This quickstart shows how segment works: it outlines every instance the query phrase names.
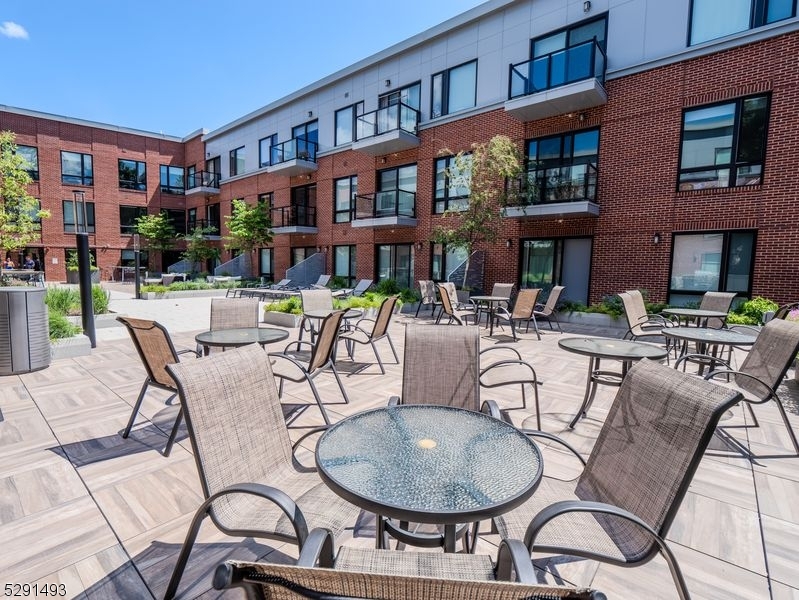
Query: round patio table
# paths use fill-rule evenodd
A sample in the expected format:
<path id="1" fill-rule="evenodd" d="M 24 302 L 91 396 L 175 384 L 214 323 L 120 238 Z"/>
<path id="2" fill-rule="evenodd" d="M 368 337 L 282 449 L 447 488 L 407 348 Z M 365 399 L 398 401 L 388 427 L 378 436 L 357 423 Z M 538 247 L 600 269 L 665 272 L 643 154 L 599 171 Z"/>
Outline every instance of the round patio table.
<path id="1" fill-rule="evenodd" d="M 429 546 L 431 537 L 412 533 L 382 517 L 388 517 L 404 522 L 439 524 L 444 525 L 444 536 L 436 536 L 435 545 L 443 545 L 445 552 L 454 552 L 458 525 L 483 520 L 506 512 L 518 506 L 533 494 L 541 479 L 543 467 L 540 451 L 534 442 L 510 424 L 481 413 L 437 405 L 403 405 L 374 409 L 348 417 L 329 428 L 318 441 L 315 456 L 320 477 L 338 495 L 358 506 L 377 515 L 376 545 L 383 547 L 386 532 L 404 543 Z"/>
<path id="2" fill-rule="evenodd" d="M 660 312 L 677 317 L 679 322 L 684 322 L 687 326 L 690 321 L 696 321 L 703 328 L 706 324 L 708 319 L 713 318 L 719 318 L 724 320 L 728 317 L 728 312 L 700 309 L 685 308 L 678 307 L 664 309 Z"/>
<path id="3" fill-rule="evenodd" d="M 206 331 L 195 336 L 196 343 L 203 346 L 206 356 L 210 347 L 238 347 L 258 342 L 262 347 L 268 344 L 278 342 L 286 339 L 289 335 L 288 331 L 282 329 L 265 327 L 225 329 Z"/>
<path id="4" fill-rule="evenodd" d="M 318 328 L 316 322 L 321 323 L 321 321 L 332 313 L 339 309 L 316 309 L 303 312 L 303 317 L 311 320 L 310 329 L 311 342 L 314 342 L 316 334 Z M 363 311 L 355 309 L 347 309 L 343 317 L 343 320 L 346 326 L 349 327 L 348 320 L 362 317 Z M 302 340 L 303 328 L 301 327 L 299 334 L 299 339 Z"/>
<path id="5" fill-rule="evenodd" d="M 586 416 L 587 410 L 593 402 L 598 384 L 620 386 L 632 362 L 646 358 L 656 360 L 664 359 L 668 354 L 668 350 L 662 347 L 642 342 L 597 337 L 577 338 L 579 337 L 561 339 L 558 343 L 559 347 L 567 351 L 589 357 L 589 363 L 585 394 L 580 408 L 568 426 L 572 429 L 579 419 Z M 601 359 L 617 360 L 622 362 L 621 371 L 600 370 Z"/>
<path id="6" fill-rule="evenodd" d="M 480 304 L 488 304 L 489 337 L 493 336 L 494 317 L 497 305 L 498 307 L 500 303 L 510 301 L 510 297 L 500 296 L 492 296 L 488 295 L 482 296 L 470 296 L 470 300 L 474 301 Z"/>
<path id="7" fill-rule="evenodd" d="M 703 374 L 705 365 L 712 370 L 718 361 L 715 360 L 719 346 L 752 346 L 758 337 L 736 330 L 681 326 L 677 327 L 663 328 L 664 336 L 681 342 L 681 357 L 688 355 L 688 342 L 693 342 L 697 344 L 697 354 L 710 356 L 710 358 L 696 358 L 692 361 L 699 364 L 699 374 Z"/>

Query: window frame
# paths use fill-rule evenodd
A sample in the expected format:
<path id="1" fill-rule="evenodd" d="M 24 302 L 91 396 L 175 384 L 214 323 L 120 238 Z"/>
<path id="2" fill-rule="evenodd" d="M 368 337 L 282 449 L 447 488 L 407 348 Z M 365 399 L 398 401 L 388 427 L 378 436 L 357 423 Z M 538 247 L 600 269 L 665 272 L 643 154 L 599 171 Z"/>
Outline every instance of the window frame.
<path id="1" fill-rule="evenodd" d="M 435 282 L 446 282 L 448 273 L 454 272 L 454 266 L 449 264 L 450 256 L 459 250 L 466 252 L 465 250 L 455 248 L 452 252 L 448 251 L 446 244 L 432 243 L 430 246 L 430 278 Z M 438 269 L 440 277 L 436 277 L 435 267 L 438 262 Z M 466 253 L 466 258 L 468 258 L 468 253 Z M 437 261 L 436 257 L 440 257 Z"/>
<path id="2" fill-rule="evenodd" d="M 420 112 L 422 103 L 421 88 L 421 80 L 419 80 L 388 92 L 378 95 L 378 110 L 397 104 L 402 103 Z M 411 95 L 410 91 L 418 87 L 419 106 L 415 106 L 411 103 L 403 99 L 403 94 L 406 99 Z"/>
<path id="3" fill-rule="evenodd" d="M 61 180 L 62 184 L 69 185 L 93 186 L 93 155 L 79 152 L 60 150 L 61 166 Z M 80 156 L 80 175 L 69 174 L 65 174 L 64 167 L 64 161 L 65 155 L 73 155 Z"/>
<path id="4" fill-rule="evenodd" d="M 347 106 L 343 107 L 334 111 L 334 146 L 338 146 L 356 141 L 357 123 L 357 117 L 364 115 L 364 102 L 360 101 Z M 339 115 L 344 113 L 349 110 L 350 112 L 350 120 L 349 124 L 350 130 L 350 140 L 339 140 Z"/>
<path id="5" fill-rule="evenodd" d="M 277 144 L 277 134 L 275 133 L 259 139 L 259 168 L 271 166 L 272 145 L 273 146 Z M 268 142 L 266 149 L 264 152 L 264 142 Z"/>
<path id="6" fill-rule="evenodd" d="M 773 0 L 749 0 L 749 24 L 747 28 L 738 31 L 734 31 L 723 34 L 716 37 L 704 39 L 696 42 L 692 41 L 694 31 L 695 11 L 697 4 L 697 0 L 690 0 L 686 45 L 688 48 L 721 39 L 728 36 L 738 34 L 761 27 L 793 18 L 797 16 L 797 0 L 792 0 L 792 10 L 789 16 L 776 19 L 772 21 L 768 20 L 768 15 L 769 3 Z"/>
<path id="7" fill-rule="evenodd" d="M 352 221 L 356 201 L 358 180 L 358 174 L 337 178 L 333 180 L 333 206 L 332 223 L 344 223 Z M 348 191 L 349 195 L 348 208 L 345 210 L 338 208 L 338 182 L 348 181 Z"/>
<path id="8" fill-rule="evenodd" d="M 246 173 L 245 161 L 246 157 L 245 150 L 246 146 L 240 146 L 229 151 L 229 176 L 232 177 Z"/>
<path id="9" fill-rule="evenodd" d="M 452 187 L 450 183 L 450 171 L 455 165 L 456 155 L 450 155 L 436 158 L 434 162 L 433 176 L 434 180 L 433 185 L 434 196 L 433 194 L 432 214 L 443 214 L 448 211 L 463 211 L 468 208 L 471 191 L 469 187 L 465 195 L 450 195 L 450 191 Z M 439 188 L 438 184 L 440 172 L 443 172 L 443 188 L 441 188 L 442 195 L 439 195 Z M 469 157 L 470 166 L 472 153 L 465 153 L 463 157 Z M 439 163 L 445 163 L 442 171 L 439 171 Z M 452 202 L 456 206 L 451 206 Z M 443 205 L 442 209 L 439 205 Z"/>
<path id="10" fill-rule="evenodd" d="M 119 207 L 120 229 L 120 235 L 131 235 L 135 234 L 136 220 L 141 216 L 147 215 L 147 206 L 125 205 L 120 204 Z M 127 225 L 123 217 L 123 210 L 134 213 L 131 219 L 128 219 L 129 223 Z"/>
<path id="11" fill-rule="evenodd" d="M 389 274 L 388 279 L 393 279 L 401 287 L 406 287 L 412 289 L 414 285 L 415 269 L 415 252 L 413 243 L 409 242 L 407 243 L 387 243 L 375 244 L 374 248 L 375 258 L 374 262 L 375 274 L 374 280 L 378 282 L 386 279 L 380 279 L 380 270 L 381 266 L 380 259 L 380 252 L 381 248 L 386 247 L 390 248 L 390 257 Z M 401 247 L 408 249 L 409 263 L 409 268 L 408 281 L 400 281 L 396 278 L 398 255 L 396 250 Z"/>
<path id="12" fill-rule="evenodd" d="M 74 200 L 62 200 L 63 233 L 77 233 L 75 221 L 78 221 L 77 225 L 80 226 L 82 225 L 80 217 L 83 211 L 78 211 L 78 218 L 73 212 L 73 208 L 75 204 Z M 86 233 L 96 233 L 95 202 L 84 200 L 86 207 Z M 67 221 L 68 213 L 71 213 L 71 219 Z"/>
<path id="13" fill-rule="evenodd" d="M 476 107 L 477 103 L 478 62 L 476 58 L 436 73 L 431 75 L 430 119 L 434 119 L 451 114 L 450 108 L 451 92 L 450 85 L 452 73 L 457 70 L 473 64 L 474 66 L 474 81 L 472 102 L 471 106 L 457 109 L 457 112 Z M 435 111 L 436 99 L 436 79 L 440 77 L 440 102 L 441 106 L 439 114 Z"/>
<path id="14" fill-rule="evenodd" d="M 332 271 L 334 276 L 346 278 L 346 287 L 353 287 L 357 277 L 357 245 L 353 244 L 340 244 L 332 247 L 333 259 Z M 338 272 L 338 249 L 347 247 L 347 275 Z"/>
<path id="15" fill-rule="evenodd" d="M 159 167 L 159 186 L 160 192 L 173 195 L 184 195 L 185 191 L 186 181 L 185 177 L 186 175 L 184 166 L 170 165 L 161 164 Z M 176 169 L 180 169 L 182 182 L 182 187 L 178 187 L 171 184 L 172 170 Z M 164 184 L 164 174 L 166 171 L 166 184 Z"/>
<path id="16" fill-rule="evenodd" d="M 119 177 L 118 181 L 119 189 L 131 191 L 147 191 L 147 185 L 146 162 L 133 159 L 120 159 L 118 161 L 118 173 Z M 122 175 L 122 163 L 134 163 L 136 174 L 135 180 L 123 180 Z M 129 185 L 123 185 L 123 183 L 127 183 Z"/>
<path id="17" fill-rule="evenodd" d="M 15 153 L 21 155 L 26 164 L 32 167 L 25 169 L 34 182 L 39 181 L 40 174 L 39 171 L 38 148 L 39 147 L 20 144 L 16 144 L 17 149 Z M 26 152 L 25 151 L 32 151 L 33 160 L 29 160 L 29 157 L 25 156 Z M 20 152 L 21 149 L 26 149 L 22 152 Z"/>
<path id="18" fill-rule="evenodd" d="M 176 234 L 181 234 L 185 235 L 187 232 L 187 212 L 185 209 L 165 208 L 161 208 L 161 212 L 165 212 L 169 221 L 175 230 Z M 180 220 L 176 219 L 179 212 L 180 214 Z"/>

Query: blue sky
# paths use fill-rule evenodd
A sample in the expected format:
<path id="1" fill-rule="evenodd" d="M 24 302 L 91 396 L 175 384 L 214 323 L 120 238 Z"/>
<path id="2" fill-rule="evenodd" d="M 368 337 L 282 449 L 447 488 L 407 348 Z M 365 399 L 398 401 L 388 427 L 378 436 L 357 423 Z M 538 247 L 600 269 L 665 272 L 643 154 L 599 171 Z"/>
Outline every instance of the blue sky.
<path id="1" fill-rule="evenodd" d="M 307 0 L 300 2 L 273 0 L 167 0 L 124 3 L 113 0 L 1 0 L 0 5 L 0 56 L 5 66 L 0 87 L 0 104 L 172 135 L 182 136 L 202 127 L 213 130 L 321 78 L 478 5 L 484 0 L 406 0 L 380 3 L 364 0 Z"/>

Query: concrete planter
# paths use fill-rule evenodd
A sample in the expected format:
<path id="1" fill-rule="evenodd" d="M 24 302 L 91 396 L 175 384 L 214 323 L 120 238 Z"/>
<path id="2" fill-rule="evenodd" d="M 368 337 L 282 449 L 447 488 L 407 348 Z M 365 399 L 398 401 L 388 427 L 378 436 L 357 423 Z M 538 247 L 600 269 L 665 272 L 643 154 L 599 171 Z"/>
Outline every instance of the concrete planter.
<path id="1" fill-rule="evenodd" d="M 120 326 L 123 325 L 116 320 L 117 313 L 108 313 L 104 314 L 99 314 L 94 316 L 95 324 L 95 329 Z M 68 320 L 75 325 L 82 326 L 82 319 L 81 315 L 66 316 Z"/>
<path id="2" fill-rule="evenodd" d="M 79 284 L 79 275 L 78 271 L 67 270 L 67 283 L 72 284 Z M 91 271 L 90 279 L 92 284 L 100 284 L 100 269 Z"/>
<path id="3" fill-rule="evenodd" d="M 558 312 L 558 320 L 562 323 L 569 323 L 580 324 L 588 326 L 607 327 L 612 328 L 627 329 L 627 325 L 626 320 L 622 317 L 614 318 L 609 315 L 601 313 L 571 312 Z"/>
<path id="4" fill-rule="evenodd" d="M 179 298 L 202 297 L 224 297 L 227 293 L 227 289 L 211 289 L 207 290 L 195 290 L 173 291 L 160 293 L 156 292 L 145 292 L 141 294 L 141 299 L 147 300 Z"/>
<path id="5" fill-rule="evenodd" d="M 294 328 L 298 327 L 302 316 L 288 313 L 273 311 L 263 311 L 263 323 L 275 325 L 288 328 Z"/>
<path id="6" fill-rule="evenodd" d="M 87 336 L 82 334 L 68 338 L 64 338 L 50 341 L 51 355 L 51 360 L 55 360 L 90 355 L 91 353 L 91 343 Z"/>

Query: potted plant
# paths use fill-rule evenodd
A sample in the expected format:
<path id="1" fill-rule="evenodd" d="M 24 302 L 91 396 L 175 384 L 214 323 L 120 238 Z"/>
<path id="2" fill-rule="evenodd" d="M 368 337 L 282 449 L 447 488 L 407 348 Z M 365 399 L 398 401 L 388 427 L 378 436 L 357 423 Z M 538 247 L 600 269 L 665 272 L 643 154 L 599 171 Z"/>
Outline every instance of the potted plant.
<path id="1" fill-rule="evenodd" d="M 78 256 L 76 250 L 68 250 L 67 253 L 66 269 L 67 273 L 67 283 L 74 284 L 79 284 L 79 273 Z M 91 282 L 100 284 L 100 273 L 99 269 L 96 265 L 94 256 L 91 253 L 89 256 L 90 260 Z"/>

